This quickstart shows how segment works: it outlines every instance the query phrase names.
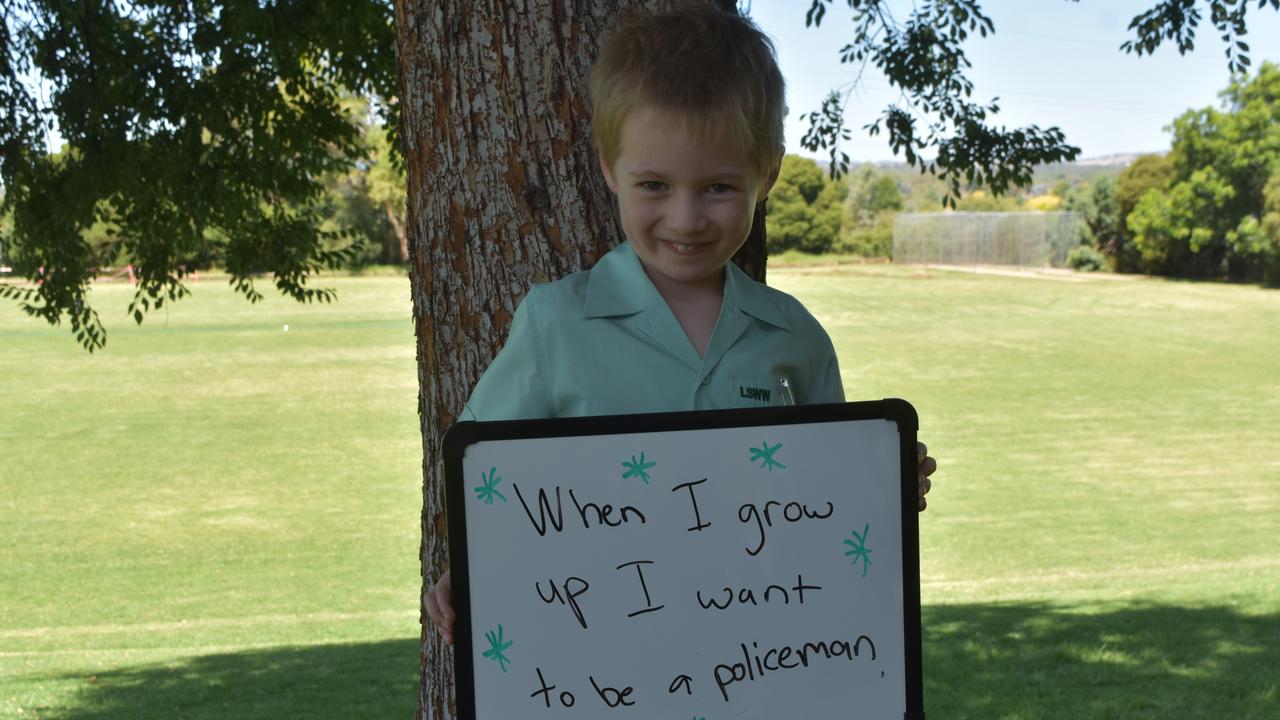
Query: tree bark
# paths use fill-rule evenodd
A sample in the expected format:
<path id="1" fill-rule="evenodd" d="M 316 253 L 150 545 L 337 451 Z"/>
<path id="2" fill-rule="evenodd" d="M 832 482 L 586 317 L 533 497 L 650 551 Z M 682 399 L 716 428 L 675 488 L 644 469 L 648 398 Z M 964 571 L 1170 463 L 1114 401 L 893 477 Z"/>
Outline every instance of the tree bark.
<path id="1" fill-rule="evenodd" d="M 447 566 L 448 553 L 440 440 L 460 411 L 474 383 L 503 344 L 514 310 L 532 283 L 550 281 L 588 267 L 623 239 L 611 196 L 603 180 L 590 139 L 586 80 L 599 40 L 619 12 L 646 0 L 395 0 L 403 138 L 409 195 L 407 212 L 411 288 L 418 349 L 419 403 L 424 455 L 421 560 L 425 591 Z M 455 714 L 453 657 L 423 616 L 419 719 L 452 718 Z M 756 252 L 746 251 L 752 275 L 763 277 L 763 235 L 756 232 Z"/>

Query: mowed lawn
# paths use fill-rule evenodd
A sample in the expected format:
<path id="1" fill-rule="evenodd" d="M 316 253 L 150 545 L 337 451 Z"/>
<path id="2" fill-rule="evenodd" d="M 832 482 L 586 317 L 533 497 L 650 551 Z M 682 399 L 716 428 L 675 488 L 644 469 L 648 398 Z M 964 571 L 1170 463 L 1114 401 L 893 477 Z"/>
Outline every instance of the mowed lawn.
<path id="1" fill-rule="evenodd" d="M 194 284 L 194 296 L 134 327 L 123 317 L 131 288 L 103 284 L 93 298 L 112 330 L 106 351 L 89 356 L 69 337 L 0 305 L 0 718 L 409 718 L 416 704 L 418 573 L 421 444 L 416 413 L 417 378 L 407 279 L 382 277 L 326 279 L 340 294 L 335 305 L 301 306 L 275 296 L 253 307 L 216 281 Z M 941 466 L 922 529 L 926 709 L 939 718 L 1280 718 L 1280 315 L 1280 293 L 1253 287 L 1131 279 L 1022 278 L 884 266 L 770 269 L 770 282 L 804 300 L 837 342 L 849 399 L 908 398 L 921 413 L 921 434 Z"/>

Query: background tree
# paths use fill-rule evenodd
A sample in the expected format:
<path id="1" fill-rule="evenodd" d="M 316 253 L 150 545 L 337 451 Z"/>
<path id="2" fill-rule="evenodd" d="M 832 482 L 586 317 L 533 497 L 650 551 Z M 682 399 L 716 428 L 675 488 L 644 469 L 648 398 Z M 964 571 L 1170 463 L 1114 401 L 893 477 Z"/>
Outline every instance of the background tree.
<path id="1" fill-rule="evenodd" d="M 1221 215 L 1214 210 L 1218 206 L 1231 203 L 1235 197 L 1235 190 L 1210 167 L 1193 172 L 1191 177 L 1168 190 L 1154 189 L 1147 191 L 1127 218 L 1127 225 L 1134 238 L 1134 244 L 1140 255 L 1144 270 L 1156 274 L 1175 275 L 1190 274 L 1205 276 L 1216 274 L 1222 267 L 1226 250 L 1224 238 L 1227 227 L 1221 224 Z"/>
<path id="2" fill-rule="evenodd" d="M 9 239 L 12 235 L 13 221 L 11 211 L 4 211 L 0 213 L 0 267 L 9 267 L 11 263 L 9 256 Z M 3 202 L 2 191 L 0 191 L 0 207 L 3 207 Z"/>
<path id="3" fill-rule="evenodd" d="M 1265 188 L 1264 195 L 1264 213 L 1259 225 L 1258 239 L 1259 253 L 1265 257 L 1261 262 L 1264 282 L 1272 286 L 1280 286 L 1280 168 L 1276 169 Z"/>
<path id="4" fill-rule="evenodd" d="M 831 250 L 841 230 L 841 206 L 846 190 L 845 184 L 828 179 L 816 162 L 811 159 L 788 155 L 783 160 L 778 179 L 770 193 L 768 220 L 769 224 L 768 247 L 771 252 L 794 250 L 817 254 Z"/>
<path id="5" fill-rule="evenodd" d="M 366 178 L 366 187 L 369 198 L 383 213 L 394 234 L 399 263 L 407 263 L 409 258 L 408 234 L 405 218 L 406 214 L 407 188 L 402 166 L 390 140 L 394 133 L 385 125 L 377 125 L 367 128 L 366 137 L 370 163 Z"/>
<path id="6" fill-rule="evenodd" d="M 1119 231 L 1114 237 L 1113 243 L 1099 248 L 1110 258 L 1114 269 L 1118 272 L 1140 272 L 1142 268 L 1141 259 L 1126 221 L 1141 197 L 1151 190 L 1162 190 L 1167 186 L 1173 175 L 1173 166 L 1166 155 L 1148 154 L 1139 157 L 1121 172 L 1116 181 L 1115 191 Z"/>
<path id="7" fill-rule="evenodd" d="M 968 212 L 1015 212 L 1022 209 L 1022 202 L 1020 198 L 1005 194 L 1001 196 L 988 188 L 978 188 L 962 196 L 954 202 L 954 208 L 959 211 Z"/>
<path id="8" fill-rule="evenodd" d="M 408 253 L 404 214 L 407 191 L 402 167 L 388 140 L 388 129 L 372 111 L 368 99 L 351 97 L 343 101 L 349 109 L 350 122 L 357 127 L 359 135 L 359 157 L 347 167 L 322 174 L 323 193 L 319 201 L 323 219 L 322 229 L 348 236 L 339 242 L 355 241 L 354 253 L 348 260 L 349 266 L 355 270 L 372 263 L 407 264 Z"/>
<path id="9" fill-rule="evenodd" d="M 1115 248 L 1121 241 L 1122 228 L 1120 224 L 1121 218 L 1116 193 L 1116 179 L 1105 175 L 1065 190 L 1063 210 L 1080 213 L 1083 218 L 1083 222 L 1080 227 L 1080 243 L 1103 253 L 1109 248 Z"/>
<path id="10" fill-rule="evenodd" d="M 869 257 L 892 257 L 893 244 L 892 239 L 893 219 L 895 214 L 904 208 L 903 196 L 897 182 L 891 177 L 880 172 L 872 165 L 863 165 L 848 176 L 848 192 L 843 207 L 843 220 L 840 237 L 836 247 L 838 251 Z"/>
<path id="11" fill-rule="evenodd" d="M 1269 261 L 1267 245 L 1260 242 L 1258 232 L 1264 211 L 1266 185 L 1280 164 L 1280 67 L 1265 62 L 1252 77 L 1239 74 L 1222 94 L 1222 109 L 1206 108 L 1184 112 L 1173 123 L 1173 145 L 1166 161 L 1150 161 L 1144 171 L 1121 175 L 1117 190 L 1122 213 L 1138 188 L 1149 183 L 1125 219 L 1146 271 L 1190 277 L 1226 277 L 1251 280 L 1261 280 Z M 1136 177 L 1146 177 L 1146 183 L 1127 182 Z"/>

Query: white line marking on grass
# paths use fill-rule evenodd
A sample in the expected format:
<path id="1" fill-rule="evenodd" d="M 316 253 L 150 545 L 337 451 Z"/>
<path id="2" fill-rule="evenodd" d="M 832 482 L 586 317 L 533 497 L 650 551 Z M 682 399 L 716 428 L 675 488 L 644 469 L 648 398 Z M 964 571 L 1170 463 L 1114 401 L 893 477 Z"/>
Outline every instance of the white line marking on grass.
<path id="1" fill-rule="evenodd" d="M 410 618 L 418 618 L 421 614 L 416 610 L 390 610 L 380 611 L 340 613 L 336 612 L 267 615 L 225 618 L 201 618 L 177 621 L 129 624 L 107 624 L 27 628 L 0 630 L 0 638 L 37 638 L 60 635 L 106 635 L 124 632 L 155 632 L 259 625 L 296 624 L 315 622 L 343 622 L 357 620 L 382 619 L 390 620 Z"/>
<path id="2" fill-rule="evenodd" d="M 1102 272 L 1081 272 L 1069 269 L 1061 268 L 967 264 L 921 264 L 917 266 L 907 265 L 909 267 L 921 267 L 931 270 L 960 272 L 983 275 L 994 275 L 1010 277 L 1035 278 L 1071 282 L 1082 282 L 1116 280 L 1145 280 L 1148 276 Z"/>

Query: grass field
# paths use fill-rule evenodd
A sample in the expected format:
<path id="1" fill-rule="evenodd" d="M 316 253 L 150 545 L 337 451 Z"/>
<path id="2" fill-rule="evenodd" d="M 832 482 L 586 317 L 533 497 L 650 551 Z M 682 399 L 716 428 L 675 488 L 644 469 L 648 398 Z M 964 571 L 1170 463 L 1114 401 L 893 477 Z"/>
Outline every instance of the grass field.
<path id="1" fill-rule="evenodd" d="M 112 332 L 106 351 L 88 356 L 68 336 L 0 306 L 0 718 L 119 719 L 409 718 L 415 705 L 421 443 L 416 415 L 417 382 L 407 280 L 379 277 L 333 279 L 341 300 L 332 306 L 300 306 L 276 297 L 252 307 L 218 283 L 196 284 L 194 296 L 135 328 L 123 316 L 130 288 L 104 284 L 94 297 Z M 926 708 L 938 718 L 1280 718 L 1280 293 L 1251 287 L 1124 279 L 1077 282 L 875 266 L 770 269 L 770 282 L 801 297 L 834 336 L 850 400 L 905 396 L 920 410 L 923 438 L 941 465 L 922 530 Z"/>

